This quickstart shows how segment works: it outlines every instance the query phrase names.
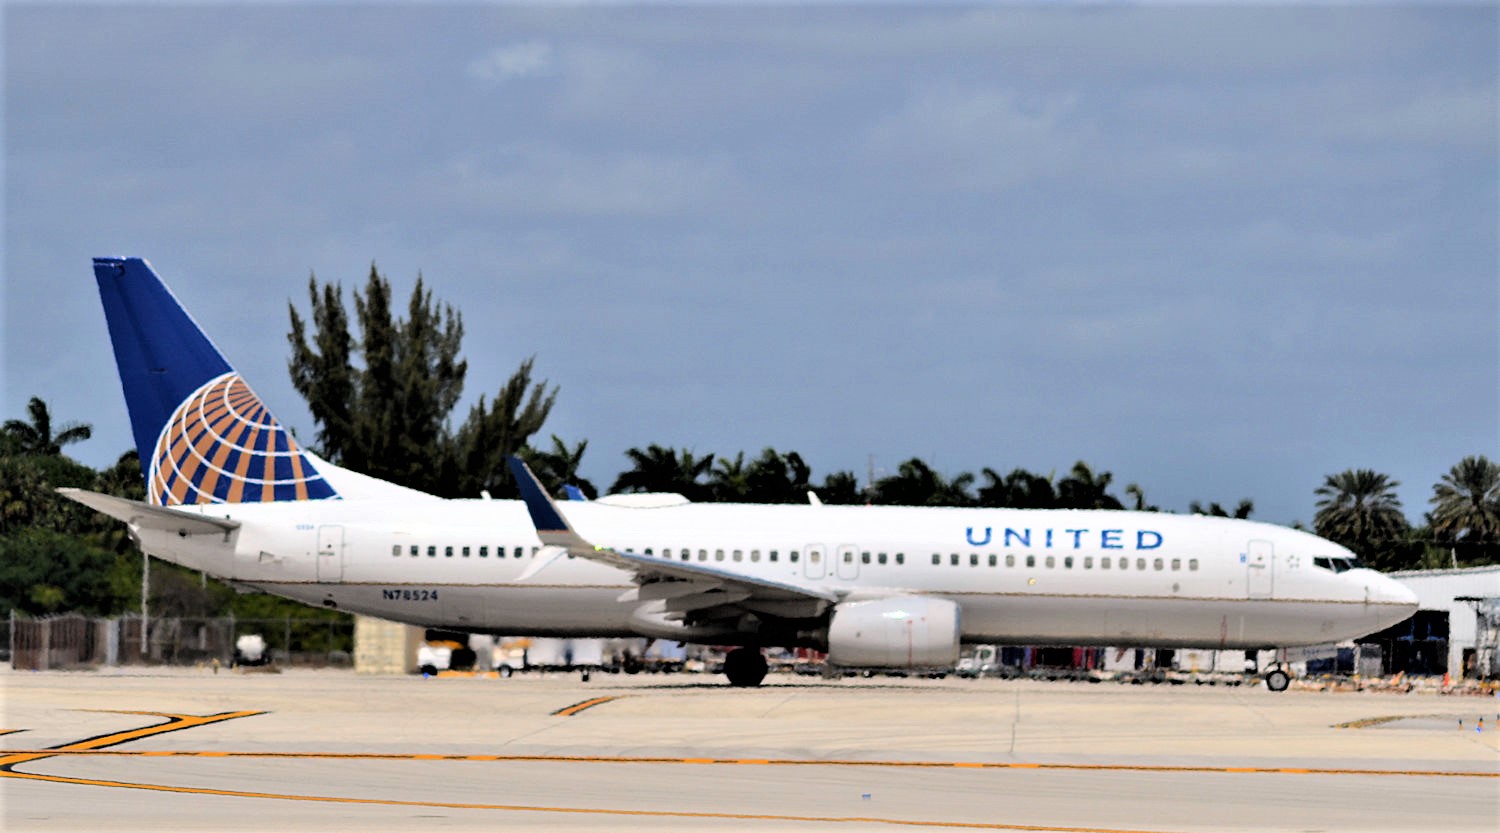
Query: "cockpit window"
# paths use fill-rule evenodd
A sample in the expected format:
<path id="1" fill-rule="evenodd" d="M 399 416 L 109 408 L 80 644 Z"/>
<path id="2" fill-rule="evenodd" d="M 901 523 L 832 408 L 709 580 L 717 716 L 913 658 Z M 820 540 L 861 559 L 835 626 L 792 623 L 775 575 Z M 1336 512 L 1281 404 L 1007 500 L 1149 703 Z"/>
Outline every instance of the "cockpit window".
<path id="1" fill-rule="evenodd" d="M 1365 566 L 1356 557 L 1334 557 L 1318 556 L 1313 559 L 1314 566 L 1330 570 L 1336 573 L 1340 573 Z"/>

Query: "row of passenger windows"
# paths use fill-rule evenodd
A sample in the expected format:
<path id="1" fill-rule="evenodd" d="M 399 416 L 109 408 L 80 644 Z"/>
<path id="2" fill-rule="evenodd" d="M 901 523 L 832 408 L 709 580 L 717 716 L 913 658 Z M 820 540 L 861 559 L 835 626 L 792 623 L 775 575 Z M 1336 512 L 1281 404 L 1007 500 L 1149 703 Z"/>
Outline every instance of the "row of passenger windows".
<path id="1" fill-rule="evenodd" d="M 404 549 L 409 556 L 418 557 L 425 551 L 426 557 L 437 557 L 441 548 L 443 557 L 490 557 L 491 549 L 488 545 L 460 546 L 409 545 Z M 1134 558 L 1134 570 L 1182 571 L 1183 559 L 1143 558 Z M 706 549 L 693 550 L 689 548 L 663 548 L 661 558 L 705 562 L 710 561 L 710 551 Z M 905 564 L 904 553 L 864 552 L 858 554 L 862 564 Z M 1116 557 L 1102 556 L 1097 559 L 1097 568 L 1103 570 L 1117 569 L 1123 571 L 1132 569 L 1132 559 L 1125 556 Z M 1062 569 L 1074 569 L 1081 561 L 1081 569 L 1096 569 L 1096 558 L 1092 556 L 1077 557 L 1069 555 L 1061 558 Z M 712 561 L 747 561 L 747 551 L 716 549 L 712 551 Z M 984 563 L 991 567 L 999 567 L 1000 555 L 992 553 L 985 555 L 970 553 L 966 559 L 970 567 L 977 567 Z M 528 555 L 528 547 L 495 546 L 494 557 L 519 559 Z M 765 561 L 771 563 L 780 562 L 781 550 L 772 549 L 765 552 Z M 1047 555 L 1040 561 L 1046 569 L 1057 568 L 1057 556 Z M 762 551 L 758 549 L 748 550 L 748 562 L 755 563 L 762 562 Z M 1038 567 L 1038 555 L 1025 555 L 1023 564 L 1028 568 Z M 960 553 L 950 553 L 947 560 L 951 566 L 959 566 L 964 560 Z M 1008 554 L 1003 557 L 1005 567 L 1017 567 L 1019 556 Z M 796 564 L 800 558 L 799 550 L 788 550 L 785 560 Z M 1200 568 L 1198 558 L 1187 559 L 1187 569 L 1194 572 Z M 845 563 L 852 563 L 855 555 L 853 551 L 843 551 L 842 556 Z M 399 558 L 403 553 L 403 545 L 397 544 L 392 546 L 392 555 Z M 944 561 L 943 554 L 933 553 L 932 565 L 941 565 Z M 821 553 L 812 550 L 808 557 L 813 564 L 821 560 Z M 645 548 L 644 555 L 655 556 L 654 548 Z M 529 554 L 535 556 L 540 548 L 532 545 Z"/>
<path id="2" fill-rule="evenodd" d="M 415 559 L 425 551 L 429 558 L 436 558 L 441 548 L 444 557 L 451 558 L 457 555 L 466 558 L 476 555 L 481 558 L 489 558 L 489 546 L 420 546 L 415 543 L 406 547 L 405 552 Z M 750 549 L 746 558 L 744 549 L 713 549 L 711 559 L 715 561 L 750 561 L 758 564 L 760 560 L 760 549 Z M 663 548 L 661 552 L 661 558 L 676 558 L 683 561 L 693 561 L 693 548 Z M 781 549 L 767 549 L 764 560 L 774 563 L 781 560 Z M 511 558 L 524 558 L 527 550 L 521 546 L 514 546 L 507 551 Z M 786 560 L 794 564 L 801 559 L 801 552 L 790 549 L 786 553 Z M 390 554 L 400 558 L 404 549 L 398 542 L 390 548 Z M 697 561 L 709 561 L 709 549 L 698 549 Z M 507 553 L 505 546 L 495 546 L 495 558 L 504 558 Z M 906 555 L 896 552 L 895 563 L 906 564 Z M 815 552 L 810 552 L 807 559 L 816 563 L 821 556 Z M 877 563 L 887 564 L 885 551 L 877 555 Z M 655 549 L 650 546 L 644 550 L 646 555 L 655 555 Z M 541 550 L 540 546 L 531 546 L 531 556 Z M 864 553 L 864 564 L 870 563 L 870 554 Z M 853 554 L 845 554 L 844 560 L 850 560 Z"/>
<path id="3" fill-rule="evenodd" d="M 424 547 L 417 545 L 409 545 L 406 549 L 410 557 L 418 557 L 425 550 L 427 557 L 436 557 L 441 549 L 444 557 L 453 557 L 457 554 L 467 558 L 476 553 L 479 558 L 489 557 L 491 548 L 487 545 L 472 546 L 447 546 L 441 547 L 430 545 Z M 527 555 L 527 548 L 518 546 L 509 549 L 510 557 L 518 559 Z M 507 558 L 507 546 L 495 546 L 494 551 L 495 558 Z M 392 555 L 398 557 L 403 554 L 403 545 L 397 544 L 392 546 Z M 534 546 L 529 548 L 529 554 L 535 556 L 541 548 Z"/>
<path id="4" fill-rule="evenodd" d="M 1134 570 L 1139 571 L 1156 570 L 1182 571 L 1183 560 L 1179 558 L 1166 559 L 1158 557 L 1150 560 L 1139 557 L 1134 559 Z M 1103 570 L 1117 569 L 1123 571 L 1132 569 L 1132 559 L 1124 556 L 1114 558 L 1103 556 L 1097 559 L 1097 568 Z M 1081 562 L 1082 569 L 1096 569 L 1096 559 L 1092 556 L 1062 556 L 1061 563 L 1062 569 L 1073 569 Z M 1058 565 L 1056 556 L 1048 555 L 1040 561 L 1046 569 L 1055 569 Z M 982 555 L 970 552 L 967 559 L 969 566 L 980 567 Z M 1025 555 L 1024 566 L 1032 569 L 1038 565 L 1038 555 Z M 983 557 L 989 567 L 996 567 L 999 563 L 999 555 L 991 553 Z M 1013 554 L 1006 554 L 1003 559 L 1006 567 L 1017 567 L 1018 557 Z M 951 553 L 948 558 L 948 563 L 953 566 L 961 565 L 963 558 L 959 553 Z M 1198 558 L 1187 559 L 1187 570 L 1196 572 L 1199 568 Z M 934 553 L 932 557 L 932 565 L 940 565 L 944 561 L 942 554 Z"/>
<path id="5" fill-rule="evenodd" d="M 762 551 L 758 549 L 746 550 L 737 549 L 731 550 L 717 549 L 710 551 L 706 549 L 675 548 L 662 548 L 660 557 L 666 559 L 674 559 L 682 561 L 692 561 L 696 551 L 696 560 L 700 562 L 714 561 L 753 562 L 757 563 L 762 561 Z M 764 552 L 764 561 L 774 563 L 781 561 L 782 554 L 780 550 L 772 549 Z M 800 559 L 800 551 L 790 549 L 786 554 L 786 561 L 796 564 Z M 654 549 L 648 547 L 642 552 L 648 556 L 656 556 Z"/>

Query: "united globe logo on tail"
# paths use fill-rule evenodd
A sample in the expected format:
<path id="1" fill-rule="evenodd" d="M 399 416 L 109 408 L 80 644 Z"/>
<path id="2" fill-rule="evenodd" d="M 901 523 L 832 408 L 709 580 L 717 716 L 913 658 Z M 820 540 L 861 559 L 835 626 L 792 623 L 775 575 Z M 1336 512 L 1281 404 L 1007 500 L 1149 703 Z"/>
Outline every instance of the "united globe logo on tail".
<path id="1" fill-rule="evenodd" d="M 231 372 L 212 379 L 186 398 L 174 411 L 157 440 L 148 475 L 149 501 L 158 505 L 264 502 L 339 498 L 296 443 L 238 374 Z"/>

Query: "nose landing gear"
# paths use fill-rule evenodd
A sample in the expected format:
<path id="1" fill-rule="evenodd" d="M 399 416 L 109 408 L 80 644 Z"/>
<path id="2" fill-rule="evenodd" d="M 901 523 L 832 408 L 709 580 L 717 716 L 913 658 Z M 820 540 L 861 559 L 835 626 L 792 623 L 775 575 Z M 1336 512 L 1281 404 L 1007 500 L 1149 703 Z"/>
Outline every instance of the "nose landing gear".
<path id="1" fill-rule="evenodd" d="M 1280 667 L 1275 667 L 1266 673 L 1264 679 L 1268 690 L 1275 692 L 1285 691 L 1289 686 L 1291 678 L 1287 671 Z"/>

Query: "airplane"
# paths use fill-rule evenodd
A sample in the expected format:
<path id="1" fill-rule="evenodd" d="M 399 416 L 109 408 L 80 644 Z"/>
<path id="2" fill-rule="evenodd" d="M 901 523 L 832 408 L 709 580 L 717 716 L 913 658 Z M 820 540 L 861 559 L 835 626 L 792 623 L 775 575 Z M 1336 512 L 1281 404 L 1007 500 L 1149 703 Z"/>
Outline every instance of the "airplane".
<path id="1" fill-rule="evenodd" d="M 1245 520 L 1148 512 L 822 505 L 815 497 L 796 505 L 693 503 L 676 494 L 626 494 L 556 502 L 519 458 L 508 461 L 523 500 L 443 499 L 342 468 L 301 447 L 226 360 L 144 259 L 95 258 L 94 269 L 147 488 L 145 503 L 73 488 L 60 493 L 124 523 L 143 552 L 248 588 L 313 605 L 432 628 L 502 635 L 646 638 L 731 647 L 723 669 L 732 686 L 759 686 L 768 671 L 762 649 L 804 647 L 823 651 L 835 667 L 933 669 L 954 666 L 963 643 L 1263 650 L 1333 643 L 1378 631 L 1413 615 L 1418 599 L 1401 583 L 1361 565 L 1352 551 L 1306 532 Z M 1271 690 L 1287 689 L 1290 669 L 1276 662 L 1263 677 Z"/>

